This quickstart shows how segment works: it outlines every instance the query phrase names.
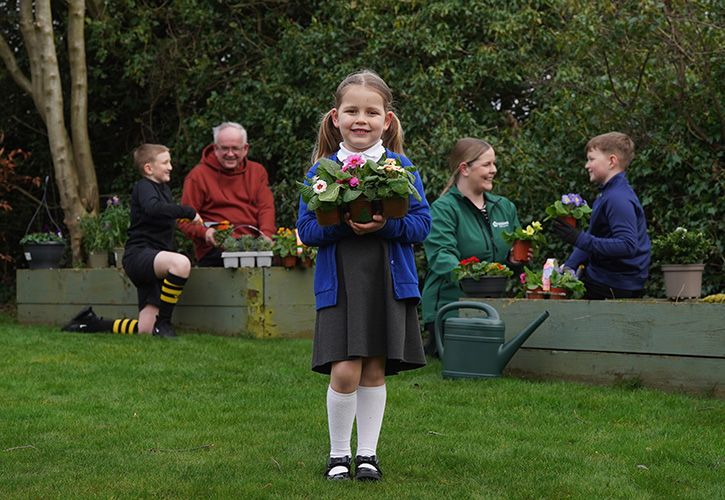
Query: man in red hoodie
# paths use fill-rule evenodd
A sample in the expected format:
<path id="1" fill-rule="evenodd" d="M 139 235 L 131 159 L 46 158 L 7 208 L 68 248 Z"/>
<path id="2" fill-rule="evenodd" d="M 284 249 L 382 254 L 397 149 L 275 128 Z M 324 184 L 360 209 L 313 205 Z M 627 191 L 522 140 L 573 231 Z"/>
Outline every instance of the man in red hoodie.
<path id="1" fill-rule="evenodd" d="M 235 234 L 263 235 L 270 238 L 276 232 L 273 194 L 269 188 L 267 171 L 262 165 L 247 158 L 249 147 L 246 130 L 238 123 L 226 122 L 213 128 L 214 143 L 204 148 L 199 164 L 194 167 L 185 178 L 181 203 L 193 207 L 205 222 L 229 221 L 236 229 Z M 221 250 L 216 245 L 214 238 L 215 229 L 188 222 L 178 224 L 183 233 L 193 240 L 198 267 L 222 267 Z"/>

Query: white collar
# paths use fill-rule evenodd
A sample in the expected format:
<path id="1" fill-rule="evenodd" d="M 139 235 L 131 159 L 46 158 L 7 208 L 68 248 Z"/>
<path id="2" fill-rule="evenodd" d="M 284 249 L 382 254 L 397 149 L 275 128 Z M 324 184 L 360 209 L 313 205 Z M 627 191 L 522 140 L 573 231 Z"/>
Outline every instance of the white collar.
<path id="1" fill-rule="evenodd" d="M 376 162 L 385 154 L 385 149 L 382 144 L 382 139 L 371 147 L 364 151 L 360 152 L 355 152 L 345 148 L 344 143 L 339 144 L 340 149 L 337 153 L 338 160 L 345 161 L 350 156 L 357 154 L 363 156 L 366 160 L 369 159 Z"/>

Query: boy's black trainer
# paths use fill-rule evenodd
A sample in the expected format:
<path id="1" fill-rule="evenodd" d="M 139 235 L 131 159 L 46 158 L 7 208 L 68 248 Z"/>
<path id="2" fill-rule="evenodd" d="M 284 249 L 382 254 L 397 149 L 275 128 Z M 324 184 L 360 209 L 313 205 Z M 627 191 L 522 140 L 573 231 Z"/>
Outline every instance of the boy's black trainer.
<path id="1" fill-rule="evenodd" d="M 173 328 L 168 320 L 161 318 L 157 317 L 152 332 L 154 336 L 158 336 L 166 338 L 178 338 Z"/>
<path id="2" fill-rule="evenodd" d="M 72 332 L 86 332 L 90 333 L 94 331 L 94 326 L 102 319 L 94 313 L 91 306 L 87 306 L 72 318 L 67 324 L 62 327 L 61 331 Z"/>

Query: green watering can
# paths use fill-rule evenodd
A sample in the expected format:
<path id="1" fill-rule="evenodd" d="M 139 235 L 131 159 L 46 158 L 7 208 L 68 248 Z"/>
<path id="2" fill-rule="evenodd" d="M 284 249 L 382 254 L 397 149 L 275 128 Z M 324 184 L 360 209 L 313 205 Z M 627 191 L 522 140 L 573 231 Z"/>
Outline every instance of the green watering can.
<path id="1" fill-rule="evenodd" d="M 438 311 L 435 323 L 435 338 L 438 352 L 443 362 L 443 378 L 483 378 L 500 377 L 504 368 L 516 351 L 531 334 L 537 328 L 549 317 L 549 312 L 545 311 L 513 339 L 505 343 L 505 325 L 495 308 L 485 303 L 460 301 L 446 305 Z M 465 308 L 476 309 L 486 312 L 487 317 L 463 318 L 453 317 L 443 320 L 445 314 L 452 310 Z"/>

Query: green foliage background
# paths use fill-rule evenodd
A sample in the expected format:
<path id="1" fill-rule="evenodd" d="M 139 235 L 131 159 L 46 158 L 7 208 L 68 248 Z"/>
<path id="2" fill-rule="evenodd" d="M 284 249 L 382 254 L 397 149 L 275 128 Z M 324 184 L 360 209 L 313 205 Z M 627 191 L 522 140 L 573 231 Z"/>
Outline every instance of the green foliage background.
<path id="1" fill-rule="evenodd" d="M 127 193 L 136 176 L 128 154 L 141 141 L 169 144 L 175 164 L 173 186 L 179 190 L 185 173 L 197 162 L 202 147 L 211 141 L 211 127 L 223 120 L 239 121 L 249 130 L 251 158 L 267 166 L 274 185 L 279 225 L 294 225 L 298 191 L 294 183 L 308 167 L 320 116 L 331 107 L 334 89 L 346 74 L 365 67 L 379 72 L 392 88 L 406 136 L 407 154 L 419 168 L 431 202 L 447 180 L 446 156 L 456 139 L 466 136 L 483 137 L 495 146 L 499 169 L 495 190 L 516 202 L 522 222 L 543 218 L 543 208 L 565 192 L 580 192 L 591 204 L 597 192 L 584 173 L 584 147 L 589 137 L 615 129 L 631 135 L 638 149 L 628 175 L 646 210 L 652 236 L 679 226 L 706 231 L 718 248 L 707 263 L 706 292 L 722 291 L 725 218 L 723 161 L 725 13 L 720 1 L 649 0 L 616 2 L 565 0 L 532 1 L 456 0 L 246 2 L 242 1 L 188 0 L 164 3 L 122 0 L 106 2 L 102 13 L 88 20 L 86 33 L 90 76 L 91 135 L 102 193 Z M 0 74 L 5 104 L 0 129 L 6 131 L 6 145 L 33 151 L 33 158 L 22 167 L 33 172 L 50 172 L 45 136 L 30 99 L 20 93 L 3 69 Z M 59 47 L 63 47 L 64 9 L 58 5 Z M 566 248 L 556 243 L 543 256 L 564 257 Z M 651 293 L 659 296 L 658 269 L 652 267 Z M 13 33 L 13 12 L 0 25 L 9 36 Z M 19 198 L 16 216 L 27 208 Z"/>

